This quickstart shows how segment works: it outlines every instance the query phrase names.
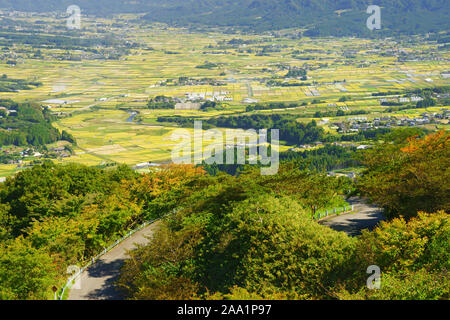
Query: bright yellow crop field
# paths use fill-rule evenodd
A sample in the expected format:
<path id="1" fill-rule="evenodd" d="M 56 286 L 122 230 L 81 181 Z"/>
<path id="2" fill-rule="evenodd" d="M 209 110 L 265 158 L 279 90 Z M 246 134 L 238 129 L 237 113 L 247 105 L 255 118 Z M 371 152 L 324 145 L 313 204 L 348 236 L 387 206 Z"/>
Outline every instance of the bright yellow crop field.
<path id="1" fill-rule="evenodd" d="M 52 106 L 52 111 L 61 118 L 53 125 L 74 135 L 78 143 L 73 156 L 60 160 L 95 165 L 107 162 L 117 162 L 132 165 L 149 161 L 162 162 L 169 161 L 174 142 L 169 139 L 176 127 L 161 126 L 156 120 L 158 116 L 177 115 L 205 118 L 244 112 L 247 104 L 243 99 L 254 99 L 259 102 L 307 102 L 307 106 L 293 109 L 260 111 L 298 114 L 301 122 L 311 119 L 314 112 L 342 108 L 371 110 L 369 117 L 381 116 L 384 108 L 371 93 L 449 85 L 449 79 L 441 75 L 450 70 L 449 51 L 441 52 L 442 60 L 423 58 L 400 61 L 397 54 L 399 50 L 419 55 L 435 49 L 435 44 L 423 42 L 417 45 L 400 44 L 391 40 L 375 40 L 348 38 L 300 39 L 262 35 L 224 34 L 214 30 L 199 33 L 157 25 L 141 26 L 130 24 L 125 28 L 112 27 L 112 22 L 121 23 L 121 16 L 111 20 L 94 21 L 87 17 L 87 29 L 99 22 L 111 26 L 110 31 L 125 40 L 138 43 L 139 47 L 131 49 L 118 60 L 90 60 L 72 61 L 57 59 L 57 55 L 66 54 L 64 50 L 42 49 L 43 59 L 23 58 L 13 67 L 0 62 L 0 73 L 12 78 L 41 81 L 43 85 L 31 90 L 0 94 L 1 99 L 12 99 L 19 102 L 30 101 Z M 202 94 L 207 97 L 224 91 L 233 100 L 226 102 L 225 109 L 208 112 L 189 110 L 150 110 L 145 107 L 149 98 L 159 95 L 182 98 L 187 94 Z M 283 66 L 309 68 L 308 77 L 311 86 L 267 86 L 265 80 L 287 73 Z M 198 79 L 209 78 L 224 82 L 224 86 L 201 85 L 161 85 L 165 80 L 177 81 L 181 76 Z M 129 117 L 127 110 L 139 110 L 142 122 L 126 122 Z M 0 165 L 0 177 L 12 174 L 16 168 L 12 165 Z M 402 110 L 398 115 L 415 117 L 427 109 Z M 248 45 L 226 47 L 227 42 L 236 38 L 249 41 Z M 203 69 L 197 67 L 209 62 L 216 64 L 215 68 Z M 337 101 L 344 95 L 353 98 L 345 102 Z M 54 100 L 65 100 L 64 105 Z M 263 46 L 267 52 L 261 54 Z"/>

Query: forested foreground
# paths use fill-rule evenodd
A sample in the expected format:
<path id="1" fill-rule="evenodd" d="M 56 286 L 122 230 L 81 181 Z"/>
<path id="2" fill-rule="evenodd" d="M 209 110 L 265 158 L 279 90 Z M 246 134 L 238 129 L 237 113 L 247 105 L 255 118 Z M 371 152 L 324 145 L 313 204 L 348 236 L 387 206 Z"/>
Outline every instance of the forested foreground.
<path id="1" fill-rule="evenodd" d="M 52 286 L 61 287 L 67 278 L 66 270 L 69 265 L 82 265 L 108 245 L 144 221 L 159 217 L 175 209 L 176 213 L 164 219 L 150 244 L 135 251 L 124 267 L 118 284 L 130 299 L 449 299 L 448 271 L 450 262 L 448 210 L 449 157 L 448 134 L 441 132 L 421 139 L 398 135 L 391 138 L 395 143 L 381 143 L 377 152 L 368 152 L 364 159 L 367 169 L 355 186 L 350 179 L 334 177 L 308 169 L 296 162 L 284 163 L 276 176 L 261 176 L 259 170 L 249 168 L 236 177 L 220 172 L 214 176 L 208 175 L 202 167 L 184 166 L 166 166 L 147 174 L 138 174 L 125 166 L 109 169 L 91 168 L 74 164 L 63 166 L 49 163 L 21 172 L 0 185 L 0 299 L 52 299 Z M 311 217 L 313 210 L 340 205 L 347 194 L 357 188 L 388 210 L 390 219 L 372 232 L 364 232 L 360 237 L 352 238 L 317 223 Z M 368 290 L 366 268 L 377 264 L 382 270 L 382 290 Z M 384 183 L 377 193 L 373 187 L 376 181 Z M 394 152 L 390 157 L 382 157 L 383 153 Z M 425 175 L 419 175 L 420 170 L 427 170 Z"/>

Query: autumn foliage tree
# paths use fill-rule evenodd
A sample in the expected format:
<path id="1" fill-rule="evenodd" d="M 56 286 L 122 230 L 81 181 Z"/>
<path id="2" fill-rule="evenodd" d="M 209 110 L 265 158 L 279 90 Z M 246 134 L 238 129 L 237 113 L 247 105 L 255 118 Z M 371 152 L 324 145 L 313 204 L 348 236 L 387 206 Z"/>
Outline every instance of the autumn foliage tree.
<path id="1" fill-rule="evenodd" d="M 367 152 L 363 163 L 368 167 L 359 183 L 360 190 L 385 209 L 385 213 L 389 217 L 403 216 L 410 217 L 416 216 L 418 211 L 431 212 L 442 210 L 448 212 L 450 205 L 448 200 L 450 193 L 450 136 L 448 132 L 440 131 L 421 139 L 414 136 L 409 138 L 405 141 L 384 144 Z"/>

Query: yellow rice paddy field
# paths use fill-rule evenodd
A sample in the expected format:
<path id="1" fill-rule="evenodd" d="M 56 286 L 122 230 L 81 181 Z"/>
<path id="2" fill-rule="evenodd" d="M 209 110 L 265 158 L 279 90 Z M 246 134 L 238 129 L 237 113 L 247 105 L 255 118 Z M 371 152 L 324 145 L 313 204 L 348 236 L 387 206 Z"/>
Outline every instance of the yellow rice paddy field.
<path id="1" fill-rule="evenodd" d="M 0 94 L 1 99 L 12 99 L 19 102 L 35 102 L 51 106 L 53 113 L 63 115 L 54 125 L 59 129 L 67 131 L 75 136 L 78 145 L 73 156 L 60 160 L 95 165 L 108 162 L 117 162 L 132 165 L 148 161 L 159 162 L 169 161 L 174 144 L 170 138 L 176 127 L 160 125 L 156 120 L 158 116 L 173 115 L 193 116 L 207 118 L 227 114 L 245 112 L 246 99 L 262 102 L 307 102 L 308 106 L 279 112 L 299 114 L 310 111 L 322 111 L 343 108 L 350 110 L 366 109 L 374 112 L 370 116 L 379 116 L 383 109 L 371 93 L 405 90 L 444 85 L 449 85 L 449 80 L 442 75 L 450 70 L 450 52 L 440 53 L 446 59 L 439 61 L 423 59 L 400 62 L 394 55 L 380 55 L 379 47 L 385 52 L 400 50 L 407 52 L 425 52 L 434 49 L 433 45 L 425 42 L 416 46 L 402 46 L 389 40 L 369 40 L 349 38 L 303 39 L 276 38 L 266 35 L 237 35 L 223 34 L 215 31 L 198 33 L 158 26 L 132 26 L 120 32 L 125 40 L 137 42 L 141 45 L 118 60 L 100 60 L 64 61 L 52 58 L 60 52 L 42 50 L 45 59 L 23 58 L 15 67 L 0 63 L 0 73 L 12 78 L 41 81 L 43 85 L 32 90 Z M 208 98 L 218 92 L 225 92 L 231 100 L 226 103 L 224 110 L 207 112 L 191 110 L 152 110 L 145 108 L 149 98 L 159 95 L 183 97 L 187 94 L 200 94 Z M 308 67 L 308 81 L 314 81 L 313 86 L 299 86 L 295 87 L 267 86 L 263 80 L 274 75 L 282 75 L 287 72 L 279 69 L 279 65 Z M 198 79 L 209 78 L 225 82 L 224 86 L 202 85 L 173 86 L 160 84 L 169 79 L 176 82 L 180 76 Z M 235 38 L 252 40 L 254 44 L 237 48 L 220 49 L 220 45 Z M 18 169 L 12 165 L 0 165 L 0 176 L 10 175 Z M 135 110 L 140 113 L 141 123 L 127 122 L 130 115 L 126 110 Z M 400 111 L 399 115 L 410 117 L 418 116 L 424 109 Z M 275 48 L 264 55 L 256 54 L 259 46 Z M 217 67 L 210 69 L 202 69 L 197 67 L 212 61 Z M 352 98 L 344 103 L 338 101 L 344 95 Z M 299 121 L 310 121 L 310 117 L 303 117 Z M 298 57 L 294 59 L 293 51 L 298 52 Z"/>

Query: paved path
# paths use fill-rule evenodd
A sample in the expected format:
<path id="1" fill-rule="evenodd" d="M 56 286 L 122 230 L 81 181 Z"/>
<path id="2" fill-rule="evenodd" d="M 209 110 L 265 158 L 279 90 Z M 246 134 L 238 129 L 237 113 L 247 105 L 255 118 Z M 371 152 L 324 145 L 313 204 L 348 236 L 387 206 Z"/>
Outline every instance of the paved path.
<path id="1" fill-rule="evenodd" d="M 114 285 L 120 273 L 120 269 L 126 259 L 128 258 L 127 251 L 134 249 L 137 244 L 146 244 L 159 224 L 157 222 L 137 232 L 103 256 L 92 266 L 85 271 L 81 277 L 81 289 L 71 289 L 67 300 L 121 300 L 124 298 Z M 354 205 L 354 213 L 329 218 L 318 223 L 326 225 L 338 231 L 343 231 L 352 236 L 360 235 L 362 229 L 372 229 L 384 218 L 381 209 L 367 203 L 362 199 L 352 199 L 348 202 Z"/>
<path id="2" fill-rule="evenodd" d="M 80 289 L 71 289 L 69 293 L 68 300 L 121 300 L 124 298 L 114 285 L 120 273 L 120 269 L 126 259 L 128 258 L 127 251 L 134 249 L 137 244 L 145 244 L 149 242 L 149 239 L 153 234 L 159 223 L 157 222 L 137 232 L 104 255 L 82 274 L 81 278 Z"/>
<path id="3" fill-rule="evenodd" d="M 349 200 L 350 204 L 354 205 L 354 213 L 347 214 L 339 216 L 335 216 L 324 220 L 319 223 L 328 226 L 337 231 L 342 231 L 346 232 L 349 236 L 355 236 L 361 234 L 361 230 L 367 229 L 372 230 L 381 220 L 385 220 L 381 209 L 367 203 L 364 199 L 358 198 L 353 198 Z"/>

